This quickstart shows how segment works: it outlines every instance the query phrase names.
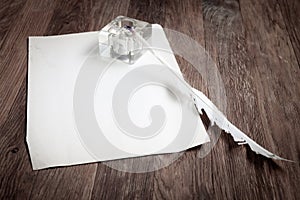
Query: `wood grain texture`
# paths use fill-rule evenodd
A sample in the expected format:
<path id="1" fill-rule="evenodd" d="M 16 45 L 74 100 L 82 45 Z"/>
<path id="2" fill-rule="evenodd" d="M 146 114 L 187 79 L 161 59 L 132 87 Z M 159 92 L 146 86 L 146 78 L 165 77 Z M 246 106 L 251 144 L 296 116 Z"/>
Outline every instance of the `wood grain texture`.
<path id="1" fill-rule="evenodd" d="M 297 59 L 299 66 L 300 60 L 300 56 L 299 58 L 300 52 L 300 37 L 299 39 L 300 23 L 299 13 L 300 5 L 300 1 L 292 1 L 290 2 L 286 0 L 280 0 L 277 5 L 280 9 L 284 20 L 291 44 L 293 47 L 294 52 L 295 50 L 295 55 Z"/>
<path id="2" fill-rule="evenodd" d="M 300 184 L 300 138 L 298 133 L 300 129 L 300 73 L 299 12 L 300 6 L 299 1 L 275 0 L 260 1 L 256 0 L 189 0 L 185 1 L 159 0 L 134 1 L 76 0 L 48 0 L 44 1 L 32 0 L 0 0 L 0 171 L 0 199 L 300 199 L 300 195 L 297 191 Z M 223 134 L 210 154 L 202 159 L 198 158 L 199 148 L 194 148 L 185 152 L 183 156 L 171 165 L 157 171 L 146 173 L 128 173 L 115 170 L 101 163 L 56 168 L 37 171 L 32 170 L 25 141 L 27 77 L 27 37 L 34 35 L 53 35 L 98 30 L 118 15 L 125 15 L 154 23 L 158 23 L 167 28 L 179 31 L 189 36 L 205 47 L 217 65 L 226 89 L 227 99 L 227 115 L 230 120 L 260 144 L 284 157 L 297 161 L 296 164 L 271 160 L 255 154 L 246 146 L 238 146 L 229 135 Z M 207 89 L 203 88 L 201 77 L 196 76 L 184 59 L 178 58 L 181 69 L 191 82 L 201 88 L 208 95 Z"/>

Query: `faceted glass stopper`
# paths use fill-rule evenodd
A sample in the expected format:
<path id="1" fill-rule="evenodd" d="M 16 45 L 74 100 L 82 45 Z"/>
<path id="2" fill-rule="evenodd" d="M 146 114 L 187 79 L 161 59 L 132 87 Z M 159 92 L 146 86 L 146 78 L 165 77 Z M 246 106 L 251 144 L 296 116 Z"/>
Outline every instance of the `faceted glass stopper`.
<path id="1" fill-rule="evenodd" d="M 99 51 L 101 56 L 116 58 L 120 59 L 130 64 L 134 63 L 142 54 L 143 46 L 142 42 L 137 39 L 133 34 L 136 33 L 143 37 L 146 40 L 150 38 L 152 34 L 151 24 L 146 22 L 126 17 L 122 16 L 118 16 L 118 17 L 108 24 L 102 29 L 100 30 L 99 35 Z"/>

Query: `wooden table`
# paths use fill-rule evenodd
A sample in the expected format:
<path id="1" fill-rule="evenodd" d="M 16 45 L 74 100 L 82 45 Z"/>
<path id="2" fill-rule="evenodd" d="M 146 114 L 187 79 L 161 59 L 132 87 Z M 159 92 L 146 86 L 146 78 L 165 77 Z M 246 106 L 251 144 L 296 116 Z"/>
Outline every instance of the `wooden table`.
<path id="1" fill-rule="evenodd" d="M 0 5 L 0 180 L 0 199 L 213 199 L 300 199 L 300 194 L 297 190 L 300 186 L 300 169 L 299 165 L 300 153 L 300 76 L 299 72 L 300 52 L 300 0 L 284 0 L 198 1 L 189 0 L 183 1 L 162 0 L 146 1 L 123 0 L 109 1 L 67 0 L 63 1 L 55 0 L 1 0 Z M 227 98 L 227 117 L 256 141 L 268 149 L 297 163 L 270 160 L 255 154 L 246 145 L 238 146 L 229 135 L 223 134 L 210 154 L 201 160 L 197 156 L 198 147 L 187 151 L 182 157 L 171 165 L 158 171 L 140 174 L 121 172 L 110 168 L 100 163 L 33 171 L 31 167 L 29 156 L 25 141 L 26 128 L 27 68 L 27 36 L 54 35 L 98 30 L 118 15 L 123 15 L 144 20 L 153 23 L 158 23 L 166 27 L 186 34 L 204 46 L 217 64 L 226 88 Z"/>

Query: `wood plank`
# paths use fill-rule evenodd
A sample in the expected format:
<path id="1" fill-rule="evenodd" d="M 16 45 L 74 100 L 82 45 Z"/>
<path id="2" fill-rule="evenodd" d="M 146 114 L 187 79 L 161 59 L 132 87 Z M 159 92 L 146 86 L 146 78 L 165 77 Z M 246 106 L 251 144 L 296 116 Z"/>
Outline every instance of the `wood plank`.
<path id="1" fill-rule="evenodd" d="M 5 133 L 5 137 L 1 138 L 0 150 L 3 154 L 0 159 L 1 172 L 0 175 L 0 189 L 0 199 L 52 199 L 58 196 L 67 198 L 84 199 L 89 199 L 91 192 L 94 179 L 95 165 L 84 165 L 73 167 L 52 169 L 37 171 L 32 171 L 28 151 L 25 142 L 26 120 L 26 79 L 24 79 L 20 90 L 9 114 L 8 120 L 6 122 L 0 129 L 1 133 Z M 63 185 L 65 187 L 59 187 Z"/>
<path id="2" fill-rule="evenodd" d="M 35 172 L 32 171 L 24 139 L 25 137 L 25 126 L 26 107 L 24 103 L 26 102 L 26 73 L 27 37 L 31 35 L 43 35 L 53 14 L 55 2 L 52 2 L 51 6 L 46 11 L 43 4 L 38 3 L 38 1 L 28 1 L 23 11 L 16 20 L 21 26 L 14 26 L 6 43 L 6 47 L 1 49 L 9 48 L 13 49 L 4 57 L 11 60 L 7 61 L 7 66 L 3 66 L 5 69 L 1 76 L 2 86 L 9 85 L 13 90 L 20 91 L 18 97 L 14 103 L 12 109 L 7 106 L 9 111 L 8 119 L 2 121 L 1 131 L 6 137 L 2 138 L 1 151 L 8 155 L 10 155 L 9 160 L 1 156 L 1 175 L 5 175 L 1 182 L 3 185 L 3 191 L 1 188 L 1 196 L 8 198 L 33 199 L 50 198 L 55 198 L 56 196 L 83 199 L 89 199 L 91 194 L 96 168 L 96 164 L 92 165 L 81 166 L 66 168 L 59 168 L 52 170 L 46 170 Z M 7 86 L 4 91 L 13 98 L 12 92 Z M 23 82 L 23 86 L 14 85 L 13 81 Z M 12 103 L 9 97 L 6 102 L 7 104 Z M 77 192 L 71 192 L 74 188 Z M 16 154 L 20 156 L 11 156 Z M 18 108 L 22 105 L 25 107 Z M 59 186 L 64 185 L 64 187 Z"/>
<path id="3" fill-rule="evenodd" d="M 203 1 L 202 6 L 203 15 L 205 47 L 217 65 L 226 89 L 226 95 L 222 101 L 227 100 L 227 110 L 226 114 L 237 126 L 242 128 L 246 132 L 250 131 L 244 128 L 251 116 L 251 112 L 246 110 L 253 105 L 249 102 L 244 103 L 243 94 L 248 95 L 252 95 L 251 82 L 245 64 L 248 61 L 245 53 L 245 45 L 244 32 L 239 9 L 239 3 L 236 1 Z M 249 177 L 249 181 L 243 181 L 247 175 L 253 173 L 253 166 L 246 165 L 247 161 L 245 154 L 247 148 L 239 147 L 233 141 L 229 135 L 222 134 L 218 142 L 211 153 L 203 159 L 199 159 L 197 168 L 204 169 L 196 171 L 196 176 L 199 181 L 199 188 L 204 188 L 204 193 L 207 197 L 215 199 L 242 199 L 241 194 L 251 194 L 255 193 L 255 188 L 249 186 L 251 183 L 256 182 L 256 178 L 252 176 Z M 249 85 L 241 85 L 244 81 L 250 83 Z M 247 172 L 243 169 L 247 166 Z"/>
<path id="4" fill-rule="evenodd" d="M 47 35 L 53 35 L 74 33 L 92 31 L 97 31 L 99 30 L 117 16 L 122 15 L 126 15 L 129 1 L 118 1 L 110 3 L 106 1 L 88 1 L 90 0 L 80 1 L 81 0 L 75 1 L 60 1 L 55 10 L 54 14 L 47 31 Z"/>
<path id="5" fill-rule="evenodd" d="M 285 23 L 286 29 L 287 31 L 297 59 L 298 65 L 300 65 L 300 39 L 299 35 L 300 29 L 300 20 L 299 13 L 300 5 L 300 1 L 295 1 L 279 0 L 277 6 L 279 6 L 281 11 L 282 17 Z"/>
<path id="6" fill-rule="evenodd" d="M 220 71 L 227 89 L 227 97 L 230 101 L 228 105 L 228 109 L 227 116 L 239 127 L 245 127 L 243 130 L 251 136 L 257 141 L 270 149 L 274 149 L 279 150 L 274 146 L 282 146 L 279 142 L 275 145 L 272 136 L 273 132 L 268 131 L 276 128 L 275 124 L 265 124 L 265 111 L 260 109 L 261 97 L 267 95 L 259 88 L 264 77 L 257 77 L 254 69 L 262 68 L 253 63 L 253 59 L 257 59 L 258 55 L 253 56 L 251 52 L 258 52 L 252 49 L 252 45 L 264 46 L 270 46 L 266 42 L 262 44 L 262 40 L 258 34 L 249 42 L 247 36 L 257 33 L 264 35 L 258 31 L 266 29 L 270 29 L 266 24 L 257 27 L 258 22 L 252 20 L 258 16 L 266 17 L 262 13 L 258 13 L 257 8 L 259 3 L 254 2 L 244 5 L 234 1 L 218 2 L 204 1 L 204 15 L 205 37 L 206 47 L 219 64 Z M 260 156 L 254 155 L 247 147 L 245 152 L 245 147 L 238 152 L 236 146 L 229 137 L 225 137 L 223 136 L 219 142 L 226 147 L 225 149 L 217 145 L 215 148 L 219 155 L 222 155 L 224 161 L 231 161 L 221 168 L 216 168 L 211 172 L 223 178 L 214 181 L 215 198 L 221 198 L 220 194 L 225 194 L 227 198 L 241 198 L 241 194 L 254 194 L 261 198 L 278 198 L 284 195 L 282 189 L 274 188 L 273 186 L 282 182 L 273 177 L 281 175 L 280 170 L 282 166 L 278 166 L 275 162 L 271 162 Z M 246 8 L 253 9 L 252 13 L 247 12 L 242 17 L 239 8 L 240 6 L 243 12 Z M 257 182 L 266 182 L 263 187 L 250 187 Z M 277 33 L 270 33 L 272 38 L 278 38 Z M 296 64 L 294 63 L 288 70 L 294 71 Z M 249 162 L 241 159 L 244 157 L 246 152 Z M 274 63 L 273 67 L 279 69 L 281 65 Z M 267 8 L 272 7 L 270 2 L 270 5 L 263 5 L 262 7 Z M 221 186 L 222 182 L 228 183 L 227 187 Z M 245 22 L 244 16 L 247 16 L 250 20 Z M 252 23 L 253 27 L 249 28 L 247 23 Z M 290 49 L 288 46 L 285 50 L 290 54 Z M 228 149 L 230 153 L 233 158 L 228 157 Z M 261 167 L 262 163 L 268 163 L 268 165 Z M 282 134 L 278 130 L 276 137 Z M 275 9 L 270 15 L 277 13 Z M 295 82 L 297 76 L 290 81 Z M 291 77 L 281 77 L 285 80 Z M 293 166 L 283 166 L 287 169 Z M 269 173 L 275 174 L 270 178 Z M 267 17 L 264 21 L 271 21 Z M 286 184 L 289 180 L 283 180 Z M 285 192 L 287 196 L 291 193 Z M 297 114 L 299 112 L 294 112 L 293 115 Z M 292 121 L 285 123 L 288 125 Z M 295 144 L 294 149 L 298 149 Z M 246 176 L 250 174 L 254 174 L 251 176 Z M 286 36 L 284 39 L 289 40 Z M 254 167 L 251 163 L 255 163 Z M 239 173 L 239 177 L 235 176 Z M 247 171 L 242 170 L 247 168 Z"/>
<path id="7" fill-rule="evenodd" d="M 164 22 L 164 15 L 166 3 L 165 0 L 160 0 L 162 1 L 156 0 L 151 0 L 137 1 L 131 0 L 128 9 L 127 16 L 133 18 L 142 20 L 151 23 L 163 24 Z"/>
<path id="8" fill-rule="evenodd" d="M 269 0 L 257 3 L 255 7 L 249 7 L 255 2 L 242 1 L 241 6 L 242 14 L 245 26 L 249 33 L 247 38 L 248 52 L 253 59 L 252 63 L 254 67 L 250 69 L 256 81 L 254 86 L 257 91 L 258 110 L 261 112 L 257 113 L 262 122 L 262 132 L 268 141 L 264 145 L 270 149 L 273 149 L 281 155 L 296 161 L 299 160 L 299 139 L 295 130 L 299 130 L 300 126 L 299 114 L 300 108 L 299 102 L 300 98 L 300 86 L 299 65 L 297 61 L 291 41 L 287 33 L 289 28 L 285 25 L 280 6 L 276 1 Z M 298 166 L 285 162 L 278 163 L 281 170 L 275 170 L 270 177 L 269 172 L 267 172 L 262 179 L 268 181 L 269 189 L 264 190 L 264 193 L 268 194 L 270 198 L 278 198 L 299 199 L 299 194 L 292 189 L 298 185 L 300 172 Z M 293 175 L 285 174 L 289 170 L 293 171 Z M 251 16 L 256 16 L 255 26 Z"/>
<path id="9" fill-rule="evenodd" d="M 72 199 L 90 199 L 92 188 L 94 182 L 96 167 L 96 165 L 83 165 L 72 167 L 60 168 L 37 171 L 32 171 L 27 147 L 25 143 L 26 117 L 26 78 L 24 81 L 11 110 L 7 121 L 1 128 L 1 133 L 5 133 L 7 137 L 2 137 L 0 146 L 4 156 L 1 156 L 0 163 L 1 169 L 0 184 L 0 199 L 55 199 L 56 197 Z"/>
<path id="10" fill-rule="evenodd" d="M 97 171 L 97 176 L 96 176 L 92 199 L 152 199 L 153 193 L 153 185 L 154 173 L 129 173 L 115 170 L 108 167 L 103 164 L 99 164 Z M 164 1 L 130 1 L 128 8 L 127 16 L 155 23 L 162 23 L 164 18 Z M 145 165 L 139 166 L 139 163 L 147 163 L 154 160 L 160 160 L 160 158 L 154 157 L 142 158 L 124 159 L 120 161 L 112 161 L 110 164 L 116 165 L 117 164 L 123 165 L 126 164 L 130 166 L 137 167 L 138 170 L 144 169 Z M 150 165 L 153 166 L 152 162 Z M 107 187 L 102 187 L 105 185 Z M 151 10 L 151 12 L 147 11 Z"/>
<path id="11" fill-rule="evenodd" d="M 2 4 L 0 10 L 0 49 L 2 49 L 2 46 L 4 41 L 7 36 L 7 33 L 8 31 L 11 27 L 11 22 L 15 20 L 15 19 L 18 15 L 19 11 L 24 7 L 26 1 L 24 0 L 9 0 L 2 2 Z"/>
<path id="12" fill-rule="evenodd" d="M 209 198 L 211 183 L 207 180 L 206 185 L 202 184 L 204 180 L 195 178 L 199 175 L 199 171 L 206 171 L 203 173 L 211 173 L 210 168 L 203 166 L 199 167 L 200 162 L 201 162 L 197 155 L 199 148 L 195 148 L 187 151 L 176 161 L 167 167 L 155 172 L 154 187 L 155 190 L 154 199 L 202 199 Z M 165 20 L 164 27 L 180 32 L 193 39 L 201 45 L 204 45 L 204 32 L 202 10 L 202 6 L 201 1 L 166 1 L 165 16 Z M 192 85 L 196 85 L 201 88 L 201 84 L 199 85 L 201 81 L 201 77 L 196 77 L 197 73 L 192 67 L 184 58 L 177 56 L 177 60 L 184 75 Z M 170 38 L 171 45 L 179 49 L 182 41 L 176 41 L 176 38 Z M 211 163 L 209 159 L 207 163 Z M 212 176 L 209 174 L 208 178 Z"/>
<path id="13" fill-rule="evenodd" d="M 165 23 L 163 23 L 163 24 L 165 28 L 169 28 L 179 32 L 183 33 L 189 36 L 198 42 L 202 45 L 204 45 L 204 29 L 203 24 L 202 5 L 201 1 L 189 1 L 191 0 L 185 1 L 186 2 L 176 0 L 174 1 L 167 0 L 166 3 L 167 5 L 165 9 Z"/>
<path id="14" fill-rule="evenodd" d="M 0 199 L 10 199 L 20 197 L 27 197 L 26 193 L 31 191 L 33 186 L 32 181 L 34 181 L 34 176 L 37 172 L 33 173 L 30 162 L 29 157 L 25 143 L 25 132 L 26 124 L 25 120 L 26 112 L 26 81 L 27 80 L 23 79 L 21 88 L 14 103 L 12 108 L 9 113 L 9 116 L 5 123 L 0 128 L 1 135 L 0 146 L 1 155 L 0 160 Z"/>
<path id="15" fill-rule="evenodd" d="M 25 6 L 19 13 L 15 20 L 11 22 L 11 27 L 7 33 L 7 37 L 5 39 L 1 48 L 0 55 L 1 60 L 0 63 L 0 107 L 1 111 L 0 116 L 0 126 L 4 123 L 9 111 L 21 85 L 23 80 L 26 75 L 27 53 L 27 40 L 28 36 L 33 35 L 39 35 L 43 34 L 52 15 L 51 10 L 39 12 L 32 12 L 32 6 L 36 3 L 33 1 L 27 1 Z"/>
<path id="16" fill-rule="evenodd" d="M 27 1 L 25 5 L 18 8 L 20 9 L 15 8 L 9 11 L 18 12 L 14 15 L 8 14 L 7 17 L 12 17 L 7 21 L 10 25 L 6 29 L 0 52 L 1 59 L 0 68 L 0 107 L 1 111 L 0 115 L 1 155 L 0 163 L 1 169 L 1 182 L 0 199 L 7 199 L 14 198 L 18 196 L 25 196 L 31 191 L 32 183 L 26 181 L 34 180 L 35 173 L 31 173 L 31 167 L 25 143 L 25 126 L 26 122 L 25 118 L 26 114 L 26 74 L 27 64 L 26 60 L 27 54 L 27 39 L 30 34 L 42 34 L 47 26 L 47 20 L 50 20 L 51 12 L 32 12 L 32 6 L 36 3 L 32 1 Z M 9 6 L 15 7 L 14 2 Z"/>

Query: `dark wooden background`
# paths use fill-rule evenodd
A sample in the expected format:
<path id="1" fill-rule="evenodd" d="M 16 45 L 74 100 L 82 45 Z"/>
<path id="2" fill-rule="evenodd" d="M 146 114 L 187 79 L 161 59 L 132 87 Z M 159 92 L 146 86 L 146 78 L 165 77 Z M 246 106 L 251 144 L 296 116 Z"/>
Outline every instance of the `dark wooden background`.
<path id="1" fill-rule="evenodd" d="M 145 1 L 123 0 L 109 1 L 67 0 L 63 1 L 55 0 L 0 0 L 0 199 L 300 199 L 300 194 L 297 190 L 300 186 L 300 169 L 299 165 L 300 153 L 300 76 L 299 72 L 300 52 L 300 0 L 251 0 L 199 1 L 187 0 L 183 1 L 163 0 Z M 161 24 L 165 27 L 179 31 L 195 39 L 209 51 L 217 64 L 225 84 L 228 99 L 227 116 L 235 124 L 268 149 L 284 157 L 298 162 L 296 164 L 267 159 L 254 153 L 246 146 L 237 146 L 229 135 L 223 134 L 212 152 L 202 160 L 197 157 L 197 148 L 187 151 L 181 158 L 171 165 L 158 171 L 138 174 L 116 171 L 100 163 L 32 171 L 29 157 L 25 142 L 26 116 L 27 40 L 28 36 L 54 35 L 98 30 L 118 15 L 123 15 Z"/>

